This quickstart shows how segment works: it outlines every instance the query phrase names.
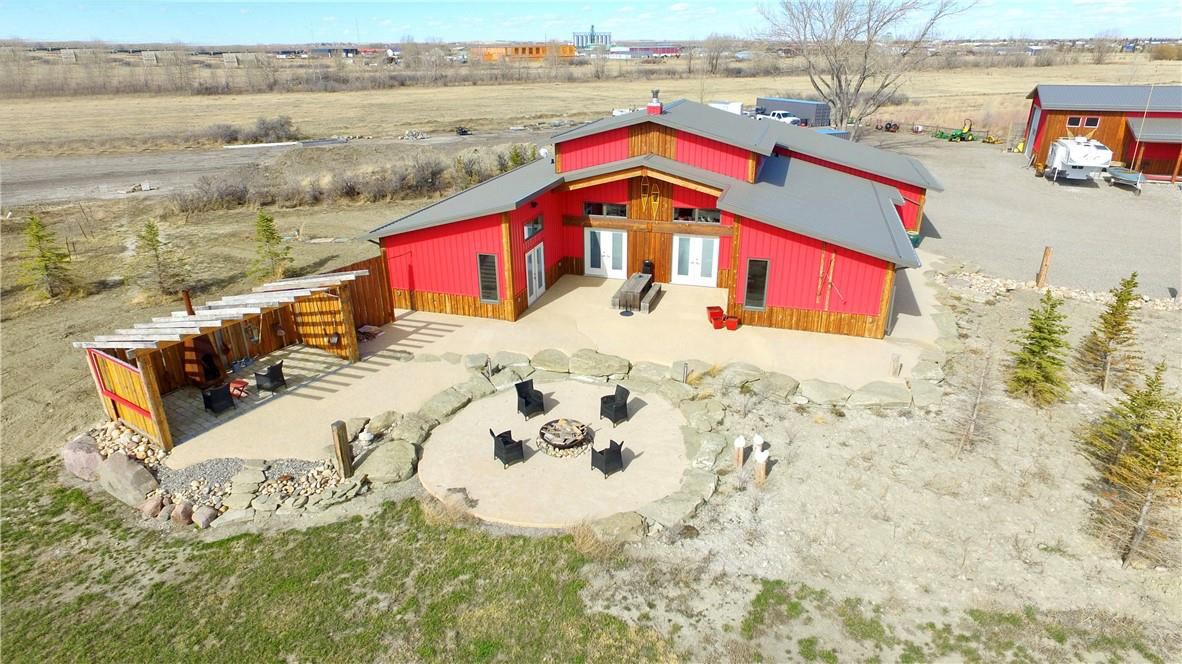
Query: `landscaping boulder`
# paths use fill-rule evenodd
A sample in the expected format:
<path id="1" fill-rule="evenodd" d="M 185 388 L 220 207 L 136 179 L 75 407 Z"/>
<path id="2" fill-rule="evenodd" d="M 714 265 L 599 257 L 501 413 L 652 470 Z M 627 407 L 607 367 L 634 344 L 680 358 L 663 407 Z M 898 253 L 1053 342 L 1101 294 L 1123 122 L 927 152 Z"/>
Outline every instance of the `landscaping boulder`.
<path id="1" fill-rule="evenodd" d="M 647 523 L 641 515 L 635 512 L 621 512 L 592 522 L 589 524 L 592 531 L 599 540 L 622 542 L 636 542 L 642 540 L 647 531 Z"/>
<path id="2" fill-rule="evenodd" d="M 243 509 L 249 506 L 254 497 L 254 492 L 240 492 L 230 494 L 224 498 L 222 504 L 231 510 L 239 509 Z"/>
<path id="3" fill-rule="evenodd" d="M 371 433 L 378 434 L 383 432 L 398 422 L 402 414 L 394 410 L 387 410 L 370 419 L 366 426 L 365 430 Z"/>
<path id="4" fill-rule="evenodd" d="M 218 517 L 218 511 L 212 507 L 204 505 L 199 507 L 193 512 L 192 521 L 198 528 L 208 528 L 213 521 Z"/>
<path id="5" fill-rule="evenodd" d="M 172 511 L 175 509 L 175 505 L 170 502 L 165 502 L 158 513 L 155 518 L 159 523 L 168 523 L 170 520 Z"/>
<path id="6" fill-rule="evenodd" d="M 413 360 L 414 354 L 408 351 L 402 350 L 393 350 L 383 353 L 383 357 L 387 359 L 392 359 L 401 362 L 409 362 Z"/>
<path id="7" fill-rule="evenodd" d="M 158 516 L 163 506 L 163 496 L 157 495 L 146 499 L 139 508 L 141 514 L 145 519 L 154 518 Z"/>
<path id="8" fill-rule="evenodd" d="M 696 390 L 689 385 L 676 381 L 670 379 L 666 379 L 657 384 L 657 393 L 676 406 L 683 400 L 690 399 L 696 394 Z"/>
<path id="9" fill-rule="evenodd" d="M 912 396 L 910 391 L 902 384 L 883 381 L 876 381 L 867 384 L 856 391 L 848 398 L 847 405 L 851 407 L 907 407 L 911 405 Z"/>
<path id="10" fill-rule="evenodd" d="M 912 395 L 913 403 L 916 408 L 928 408 L 940 405 L 945 390 L 940 386 L 932 382 L 920 380 L 912 380 L 910 384 Z"/>
<path id="11" fill-rule="evenodd" d="M 630 368 L 629 361 L 621 357 L 605 354 L 589 349 L 581 349 L 573 354 L 570 359 L 569 371 L 573 374 L 580 374 L 590 376 L 606 377 L 614 374 L 626 374 Z"/>
<path id="12" fill-rule="evenodd" d="M 367 417 L 355 417 L 345 419 L 347 439 L 351 441 L 357 438 L 358 434 L 364 429 L 369 420 Z"/>
<path id="13" fill-rule="evenodd" d="M 757 367 L 751 364 L 743 362 L 732 362 L 723 367 L 715 376 L 716 381 L 726 385 L 733 385 L 737 387 L 758 380 L 764 376 L 764 372 Z"/>
<path id="14" fill-rule="evenodd" d="M 458 364 L 462 361 L 463 357 L 459 354 L 454 352 L 446 352 L 440 355 L 440 357 L 442 360 L 450 364 Z"/>
<path id="15" fill-rule="evenodd" d="M 627 389 L 632 393 L 637 394 L 651 393 L 657 391 L 657 382 L 642 378 L 635 378 L 630 375 L 629 377 L 619 381 L 619 384 Z"/>
<path id="16" fill-rule="evenodd" d="M 193 512 L 193 506 L 191 502 L 187 501 L 182 501 L 175 506 L 170 516 L 171 522 L 178 525 L 186 525 L 191 524 Z"/>
<path id="17" fill-rule="evenodd" d="M 798 389 L 798 395 L 813 403 L 827 405 L 844 403 L 853 391 L 841 384 L 820 380 L 810 379 L 800 383 Z"/>
<path id="18" fill-rule="evenodd" d="M 566 353 L 556 349 L 544 349 L 535 354 L 531 361 L 532 366 L 537 370 L 548 371 L 556 373 L 568 373 L 570 360 Z"/>
<path id="19" fill-rule="evenodd" d="M 146 494 L 158 488 L 158 482 L 143 465 L 120 453 L 113 453 L 98 466 L 97 477 L 100 486 L 108 493 L 130 507 L 139 508 L 143 502 Z"/>
<path id="20" fill-rule="evenodd" d="M 476 353 L 472 354 L 468 354 L 463 357 L 463 365 L 466 369 L 479 370 L 483 368 L 489 360 L 489 355 L 482 353 Z"/>
<path id="21" fill-rule="evenodd" d="M 699 448 L 695 455 L 691 456 L 691 467 L 706 470 L 712 469 L 715 465 L 720 454 L 728 447 L 726 438 L 717 432 L 700 433 Z"/>
<path id="22" fill-rule="evenodd" d="M 668 377 L 669 373 L 669 368 L 665 365 L 646 361 L 642 361 L 633 365 L 629 373 L 629 379 L 636 379 L 647 380 L 655 383 L 661 381 Z"/>
<path id="23" fill-rule="evenodd" d="M 716 399 L 710 399 L 682 401 L 679 407 L 691 426 L 701 431 L 711 431 L 722 422 L 725 412 L 721 403 Z"/>
<path id="24" fill-rule="evenodd" d="M 536 370 L 528 377 L 533 380 L 536 384 L 543 383 L 564 381 L 570 379 L 569 374 L 545 370 Z"/>
<path id="25" fill-rule="evenodd" d="M 530 358 L 524 354 L 508 351 L 499 351 L 493 355 L 493 361 L 494 365 L 502 367 L 519 366 L 530 365 Z"/>
<path id="26" fill-rule="evenodd" d="M 718 477 L 709 470 L 690 468 L 685 471 L 680 489 L 674 493 L 637 510 L 641 515 L 665 528 L 671 528 L 691 517 L 703 503 L 713 495 Z"/>
<path id="27" fill-rule="evenodd" d="M 692 377 L 696 374 L 700 376 L 704 375 L 712 369 L 712 365 L 703 361 L 695 360 L 680 360 L 672 363 L 667 376 L 676 381 L 685 382 L 688 377 Z"/>
<path id="28" fill-rule="evenodd" d="M 251 501 L 250 506 L 257 513 L 265 513 L 275 511 L 278 507 L 281 499 L 275 494 L 258 495 Z"/>
<path id="29" fill-rule="evenodd" d="M 68 442 L 61 450 L 61 454 L 66 470 L 78 478 L 88 481 L 94 481 L 97 477 L 98 466 L 103 461 L 94 438 L 85 433 L 77 436 Z"/>
<path id="30" fill-rule="evenodd" d="M 780 373 L 770 372 L 749 384 L 756 393 L 766 398 L 786 402 L 796 393 L 799 383 L 792 377 Z"/>
<path id="31" fill-rule="evenodd" d="M 944 372 L 941 366 L 936 362 L 929 360 L 921 360 L 911 369 L 911 378 L 918 380 L 923 380 L 937 383 L 944 380 Z"/>
<path id="32" fill-rule="evenodd" d="M 422 407 L 419 411 L 424 415 L 438 421 L 444 420 L 460 410 L 471 401 L 470 397 L 452 388 L 448 388 L 431 397 Z"/>
<path id="33" fill-rule="evenodd" d="M 491 378 L 491 383 L 495 390 L 499 391 L 511 388 L 521 379 L 518 369 L 513 367 L 506 367 L 494 374 Z"/>
<path id="34" fill-rule="evenodd" d="M 428 362 L 439 362 L 440 360 L 439 356 L 433 354 L 425 353 L 419 353 L 414 355 L 414 361 L 423 363 Z"/>
<path id="35" fill-rule="evenodd" d="M 409 413 L 402 418 L 399 423 L 390 429 L 387 434 L 387 438 L 394 440 L 403 440 L 414 445 L 419 445 L 426 439 L 429 432 L 436 424 L 436 420 L 426 418 L 418 413 Z"/>
<path id="36" fill-rule="evenodd" d="M 417 454 L 415 446 L 405 441 L 399 440 L 395 440 L 384 443 L 376 448 L 365 457 L 356 469 L 356 474 L 367 476 L 372 483 L 387 483 L 400 482 L 408 479 L 414 475 Z"/>
<path id="37" fill-rule="evenodd" d="M 235 523 L 239 523 L 249 521 L 253 519 L 255 515 L 254 509 L 230 509 L 213 521 L 213 527 L 216 528 L 226 526 Z"/>
<path id="38" fill-rule="evenodd" d="M 473 375 L 465 382 L 454 386 L 454 389 L 466 395 L 472 400 L 478 399 L 491 394 L 496 391 L 495 387 L 485 378 L 481 375 Z"/>
<path id="39" fill-rule="evenodd" d="M 265 481 L 265 475 L 263 471 L 249 468 L 243 468 L 231 478 L 231 486 L 233 491 L 238 493 L 245 492 L 254 492 L 260 484 Z"/>

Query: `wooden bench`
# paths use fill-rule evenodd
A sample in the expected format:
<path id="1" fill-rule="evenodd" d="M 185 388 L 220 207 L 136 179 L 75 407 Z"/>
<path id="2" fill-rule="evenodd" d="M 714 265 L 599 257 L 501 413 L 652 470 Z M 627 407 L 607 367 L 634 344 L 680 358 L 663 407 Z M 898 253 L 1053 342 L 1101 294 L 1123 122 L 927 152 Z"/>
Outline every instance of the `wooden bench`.
<path id="1" fill-rule="evenodd" d="M 657 302 L 660 299 L 662 290 L 660 284 L 653 282 L 650 287 L 642 299 L 640 305 L 640 312 L 649 313 L 651 309 Z"/>

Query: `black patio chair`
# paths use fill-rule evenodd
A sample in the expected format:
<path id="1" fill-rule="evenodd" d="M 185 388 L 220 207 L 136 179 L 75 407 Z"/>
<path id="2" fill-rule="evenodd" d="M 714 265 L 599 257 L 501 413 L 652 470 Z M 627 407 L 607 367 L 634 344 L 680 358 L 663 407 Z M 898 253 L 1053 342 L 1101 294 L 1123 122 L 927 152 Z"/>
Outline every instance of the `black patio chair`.
<path id="1" fill-rule="evenodd" d="M 629 418 L 627 404 L 629 396 L 629 390 L 621 386 L 617 385 L 614 394 L 602 396 L 601 401 L 600 417 L 609 419 L 613 423 L 613 427 Z"/>
<path id="2" fill-rule="evenodd" d="M 622 442 L 617 442 L 613 440 L 609 442 L 609 446 L 603 450 L 597 450 L 593 448 L 590 450 L 592 467 L 602 472 L 605 479 L 612 473 L 623 470 L 622 451 Z"/>
<path id="3" fill-rule="evenodd" d="M 532 379 L 519 382 L 515 386 L 517 397 L 517 409 L 527 420 L 534 415 L 545 413 L 543 396 L 541 392 L 533 388 L 533 383 Z"/>
<path id="4" fill-rule="evenodd" d="M 490 428 L 489 432 L 494 441 L 494 458 L 502 462 L 505 468 L 517 462 L 524 461 L 524 447 L 522 441 L 516 441 L 512 438 L 511 431 L 505 431 L 499 434 L 495 434 Z"/>
<path id="5" fill-rule="evenodd" d="M 229 409 L 237 407 L 234 399 L 231 393 L 229 384 L 223 384 L 223 385 L 203 391 L 202 394 L 204 409 L 217 414 Z"/>
<path id="6" fill-rule="evenodd" d="M 286 388 L 286 381 L 283 372 L 283 360 L 270 366 L 263 372 L 255 372 L 256 384 L 259 390 L 266 390 L 274 392 L 281 386 Z"/>

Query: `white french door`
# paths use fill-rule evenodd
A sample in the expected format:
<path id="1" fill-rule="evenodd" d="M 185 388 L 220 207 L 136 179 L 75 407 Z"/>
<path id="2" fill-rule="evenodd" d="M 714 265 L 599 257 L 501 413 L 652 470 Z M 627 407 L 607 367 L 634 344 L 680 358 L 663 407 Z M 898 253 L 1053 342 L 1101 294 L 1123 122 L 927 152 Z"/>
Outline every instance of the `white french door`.
<path id="1" fill-rule="evenodd" d="M 673 235 L 673 263 L 671 273 L 671 283 L 713 287 L 717 285 L 717 270 L 719 251 L 719 238 L 712 236 Z"/>
<path id="2" fill-rule="evenodd" d="M 627 278 L 627 236 L 626 231 L 586 228 L 584 236 L 584 274 L 588 276 L 596 276 L 620 279 Z"/>
<path id="3" fill-rule="evenodd" d="M 544 245 L 540 242 L 536 247 L 526 253 L 525 258 L 527 290 L 527 304 L 531 304 L 546 290 L 545 277 Z"/>

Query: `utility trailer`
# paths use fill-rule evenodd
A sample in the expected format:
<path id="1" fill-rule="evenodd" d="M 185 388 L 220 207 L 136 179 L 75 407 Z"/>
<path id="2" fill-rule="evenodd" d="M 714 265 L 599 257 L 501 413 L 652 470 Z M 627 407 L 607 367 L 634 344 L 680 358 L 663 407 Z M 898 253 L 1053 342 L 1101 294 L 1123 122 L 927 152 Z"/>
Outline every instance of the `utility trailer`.
<path id="1" fill-rule="evenodd" d="M 771 97 L 758 97 L 756 101 L 757 113 L 768 114 L 774 111 L 787 111 L 800 118 L 802 126 L 824 127 L 830 125 L 830 110 L 827 102 Z"/>

